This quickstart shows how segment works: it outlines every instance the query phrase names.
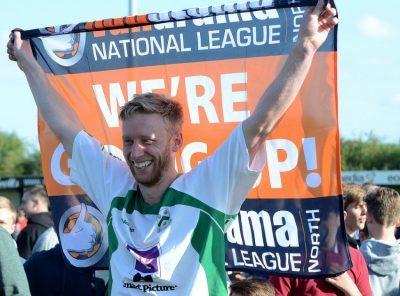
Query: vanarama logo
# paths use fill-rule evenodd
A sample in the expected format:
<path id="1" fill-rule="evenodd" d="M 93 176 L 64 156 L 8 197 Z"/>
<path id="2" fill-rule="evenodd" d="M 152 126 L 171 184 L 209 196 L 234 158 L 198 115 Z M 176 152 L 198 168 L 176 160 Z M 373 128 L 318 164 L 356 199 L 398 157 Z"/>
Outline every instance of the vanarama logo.
<path id="1" fill-rule="evenodd" d="M 106 226 L 103 215 L 96 209 L 83 203 L 82 204 L 69 208 L 62 216 L 59 225 L 59 234 L 63 252 L 64 254 L 71 264 L 77 267 L 88 267 L 97 263 L 105 254 L 108 248 Z"/>
<path id="2" fill-rule="evenodd" d="M 65 67 L 71 66 L 75 64 L 82 58 L 84 51 L 85 47 L 86 35 L 85 33 L 71 33 L 71 31 L 75 25 L 62 25 L 64 26 L 49 27 L 41 29 L 42 33 L 53 33 L 54 35 L 44 37 L 40 37 L 41 40 L 46 51 L 50 58 L 58 64 Z"/>

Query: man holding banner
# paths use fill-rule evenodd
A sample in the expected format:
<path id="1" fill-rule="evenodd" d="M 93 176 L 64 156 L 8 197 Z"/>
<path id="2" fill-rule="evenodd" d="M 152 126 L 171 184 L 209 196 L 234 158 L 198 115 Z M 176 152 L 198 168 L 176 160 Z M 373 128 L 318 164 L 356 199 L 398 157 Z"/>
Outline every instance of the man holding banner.
<path id="1" fill-rule="evenodd" d="M 56 85 L 48 80 L 42 69 L 33 57 L 29 42 L 21 40 L 19 31 L 13 32 L 7 47 L 10 60 L 16 61 L 26 76 L 40 113 L 52 131 L 61 141 L 67 153 L 72 157 L 71 170 L 71 179 L 87 193 L 107 218 L 109 235 L 110 276 L 109 294 L 116 295 L 155 293 L 162 295 L 222 295 L 227 293 L 224 265 L 224 233 L 229 223 L 237 214 L 248 192 L 254 185 L 265 162 L 265 139 L 294 101 L 306 77 L 315 53 L 327 38 L 329 32 L 337 23 L 336 10 L 320 0 L 316 6 L 306 11 L 297 42 L 278 76 L 263 94 L 251 116 L 236 128 L 222 146 L 210 157 L 204 160 L 188 173 L 179 176 L 175 168 L 175 157 L 183 142 L 181 130 L 182 122 L 182 108 L 177 102 L 161 95 L 151 93 L 136 95 L 121 110 L 123 150 L 126 163 L 104 152 L 99 142 L 87 134 L 79 118 L 62 97 Z M 90 234 L 92 230 L 85 219 L 86 209 L 83 205 L 77 222 L 81 231 Z"/>

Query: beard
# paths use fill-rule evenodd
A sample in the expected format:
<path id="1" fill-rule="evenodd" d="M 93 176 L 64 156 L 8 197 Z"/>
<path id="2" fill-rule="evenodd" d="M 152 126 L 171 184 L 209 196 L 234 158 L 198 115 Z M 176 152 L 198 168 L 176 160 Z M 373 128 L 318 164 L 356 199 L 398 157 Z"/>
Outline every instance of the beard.
<path id="1" fill-rule="evenodd" d="M 163 154 L 160 158 L 154 160 L 153 165 L 152 163 L 153 168 L 151 172 L 147 173 L 144 177 L 142 174 L 138 173 L 134 167 L 131 167 L 131 171 L 133 176 L 138 184 L 148 187 L 150 187 L 155 185 L 162 179 L 164 172 L 165 174 L 168 170 L 168 166 L 170 165 L 171 155 L 168 148 L 167 146 Z"/>

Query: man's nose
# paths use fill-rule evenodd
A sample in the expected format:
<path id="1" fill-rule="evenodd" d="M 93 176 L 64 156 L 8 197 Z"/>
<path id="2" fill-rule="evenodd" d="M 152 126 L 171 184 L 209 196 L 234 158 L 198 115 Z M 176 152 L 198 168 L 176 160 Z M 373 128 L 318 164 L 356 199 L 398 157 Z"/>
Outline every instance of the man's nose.
<path id="1" fill-rule="evenodd" d="M 144 155 L 144 146 L 140 144 L 133 144 L 132 147 L 131 155 L 132 154 L 134 158 L 140 157 L 140 156 Z"/>
<path id="2" fill-rule="evenodd" d="M 368 213 L 367 212 L 367 209 L 365 205 L 361 207 L 363 215 L 364 214 Z"/>

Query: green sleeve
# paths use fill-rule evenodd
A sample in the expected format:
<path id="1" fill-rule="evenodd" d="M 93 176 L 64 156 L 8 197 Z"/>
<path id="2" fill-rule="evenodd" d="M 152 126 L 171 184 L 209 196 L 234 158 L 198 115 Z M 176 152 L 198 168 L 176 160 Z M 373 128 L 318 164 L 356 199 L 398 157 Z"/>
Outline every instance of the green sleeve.
<path id="1" fill-rule="evenodd" d="M 4 228 L 0 226 L 0 294 L 5 296 L 14 295 L 25 296 L 30 295 L 28 281 L 17 250 L 16 245 L 11 236 Z"/>

